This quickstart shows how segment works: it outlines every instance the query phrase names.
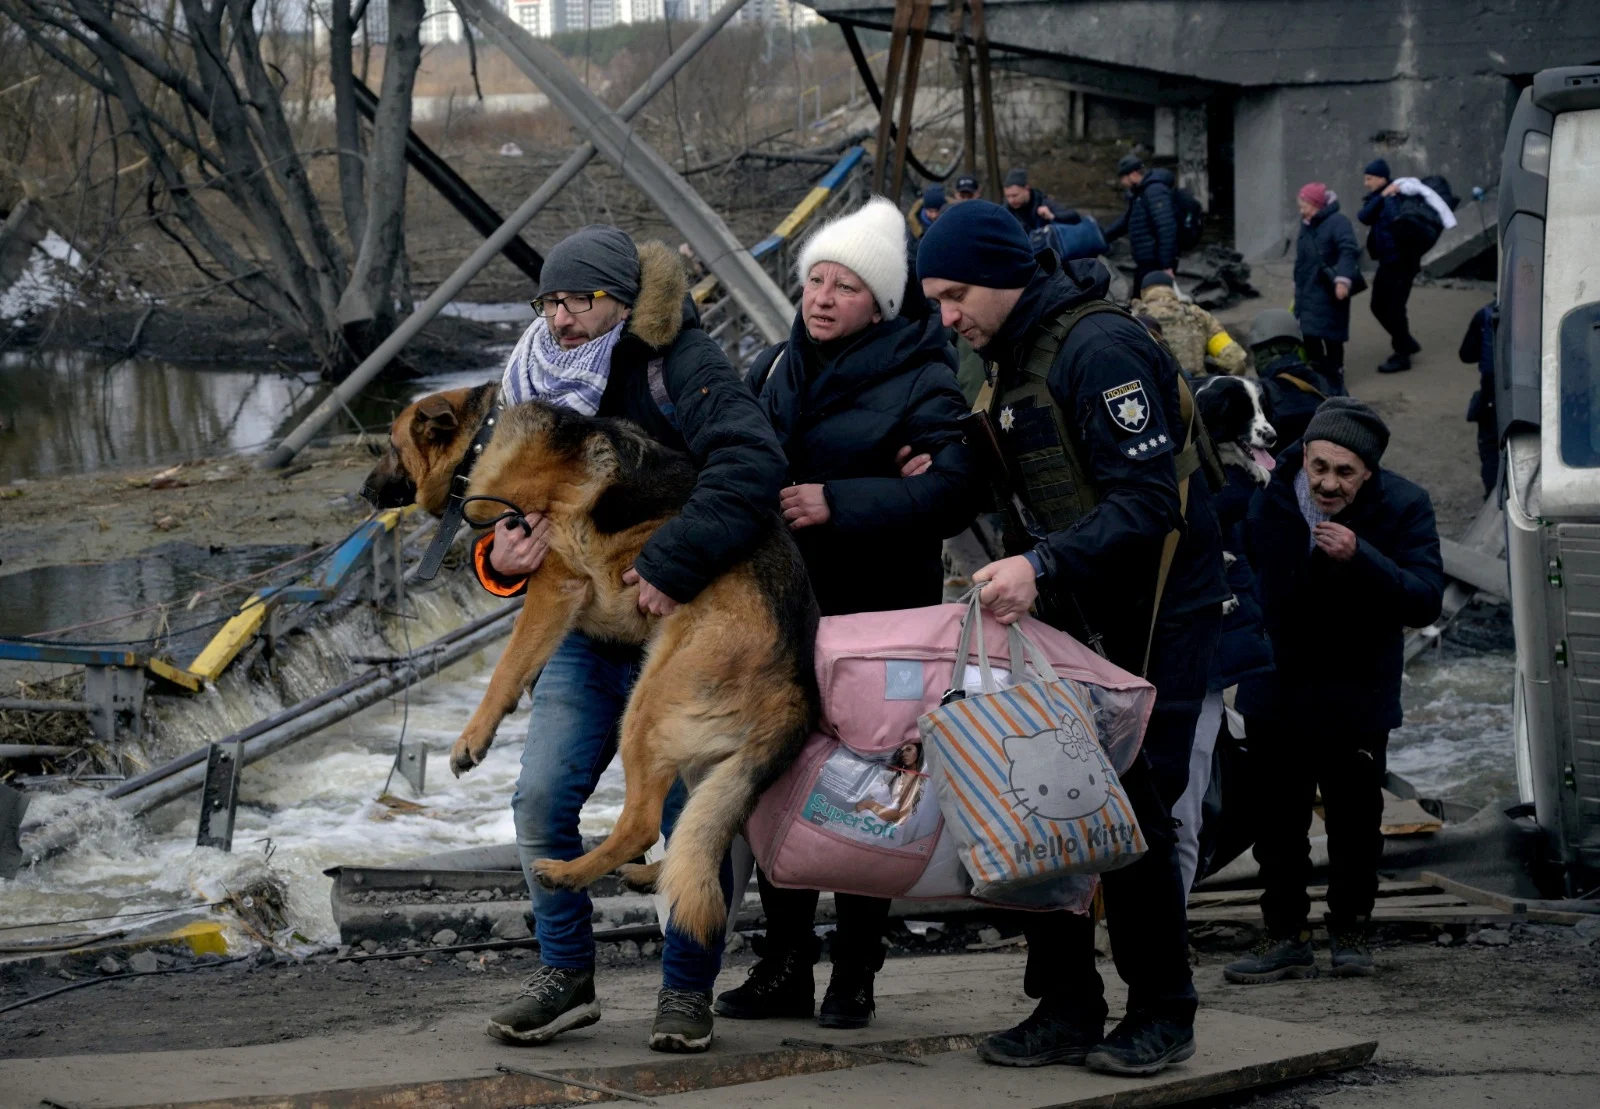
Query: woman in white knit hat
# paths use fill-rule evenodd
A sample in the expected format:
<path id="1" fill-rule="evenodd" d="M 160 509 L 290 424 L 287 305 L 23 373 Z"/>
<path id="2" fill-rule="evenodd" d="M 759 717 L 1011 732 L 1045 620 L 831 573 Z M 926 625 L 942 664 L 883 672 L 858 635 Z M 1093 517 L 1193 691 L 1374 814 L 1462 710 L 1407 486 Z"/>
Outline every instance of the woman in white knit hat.
<path id="1" fill-rule="evenodd" d="M 958 425 L 967 408 L 955 377 L 956 358 L 936 313 L 906 312 L 908 266 L 905 222 L 892 202 L 874 197 L 865 206 L 820 228 L 804 245 L 798 265 L 803 301 L 788 340 L 759 355 L 749 373 L 790 464 L 780 506 L 804 558 L 823 616 L 926 606 L 942 601 L 942 540 L 968 528 L 977 510 L 978 482 Z M 768 932 L 747 983 L 718 997 L 717 1013 L 736 1018 L 812 1016 L 815 1004 L 813 968 L 821 949 L 812 927 L 818 891 L 778 889 L 759 876 Z M 833 973 L 818 1019 L 824 1027 L 862 1027 L 873 1013 L 873 978 L 882 963 L 888 900 L 838 893 L 838 927 L 832 942 Z"/>

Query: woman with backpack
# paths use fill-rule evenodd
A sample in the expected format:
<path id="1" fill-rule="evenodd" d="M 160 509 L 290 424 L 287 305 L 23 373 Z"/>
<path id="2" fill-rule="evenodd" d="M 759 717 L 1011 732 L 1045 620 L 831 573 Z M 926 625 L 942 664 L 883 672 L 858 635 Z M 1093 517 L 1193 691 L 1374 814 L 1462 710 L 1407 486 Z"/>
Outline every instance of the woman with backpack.
<path id="1" fill-rule="evenodd" d="M 968 409 L 955 377 L 956 358 L 937 314 L 907 313 L 908 270 L 904 220 L 891 201 L 874 197 L 867 205 L 820 228 L 803 247 L 798 265 L 803 299 L 789 339 L 758 355 L 748 376 L 789 460 L 780 509 L 801 552 L 823 616 L 928 606 L 942 602 L 942 540 L 967 528 L 977 512 L 979 485 L 958 423 Z M 777 888 L 757 874 L 768 929 L 746 983 L 718 997 L 716 1012 L 737 1019 L 812 1016 L 815 1008 L 813 969 L 822 947 L 813 927 L 818 891 Z M 883 960 L 889 900 L 837 893 L 832 976 L 817 1019 L 826 1028 L 864 1027 L 873 1014 L 873 979 Z M 886 806 L 904 818 L 917 770 L 886 767 L 886 773 L 905 783 L 886 794 Z"/>
<path id="2" fill-rule="evenodd" d="M 1344 344 L 1349 338 L 1350 296 L 1360 290 L 1359 249 L 1350 220 L 1340 210 L 1337 195 L 1320 182 L 1311 182 L 1299 189 L 1297 203 L 1301 220 L 1294 269 L 1295 297 L 1293 311 L 1301 326 L 1308 362 L 1326 378 L 1337 394 L 1345 393 L 1343 363 Z"/>

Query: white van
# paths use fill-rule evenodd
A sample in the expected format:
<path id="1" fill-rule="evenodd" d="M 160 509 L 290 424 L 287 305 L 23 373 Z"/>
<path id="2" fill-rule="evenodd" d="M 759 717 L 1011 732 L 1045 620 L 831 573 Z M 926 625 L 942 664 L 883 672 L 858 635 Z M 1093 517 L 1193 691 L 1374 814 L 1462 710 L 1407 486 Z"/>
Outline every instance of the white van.
<path id="1" fill-rule="evenodd" d="M 1548 836 L 1550 861 L 1569 897 L 1600 887 L 1600 66 L 1542 71 L 1522 94 L 1512 117 L 1503 157 L 1500 191 L 1499 323 L 1495 344 L 1496 398 L 1503 449 L 1502 483 L 1517 660 L 1514 712 L 1517 771 L 1520 795 Z"/>

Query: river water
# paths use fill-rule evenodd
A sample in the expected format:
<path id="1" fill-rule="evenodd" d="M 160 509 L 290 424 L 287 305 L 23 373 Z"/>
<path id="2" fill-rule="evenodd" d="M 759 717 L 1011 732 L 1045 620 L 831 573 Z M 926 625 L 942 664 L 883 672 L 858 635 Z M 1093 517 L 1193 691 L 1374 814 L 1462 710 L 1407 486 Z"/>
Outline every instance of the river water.
<path id="1" fill-rule="evenodd" d="M 142 821 L 105 817 L 74 850 L 0 885 L 0 926 L 143 910 L 210 900 L 269 868 L 288 884 L 293 927 L 313 942 L 336 941 L 324 868 L 340 864 L 383 865 L 454 848 L 511 842 L 514 833 L 508 805 L 527 722 L 526 704 L 504 724 L 486 762 L 458 781 L 449 775 L 444 756 L 485 689 L 496 648 L 245 771 L 232 855 L 194 847 L 196 802 L 186 799 Z M 178 460 L 200 453 L 255 449 L 275 436 L 319 396 L 315 379 L 256 371 L 212 370 L 137 359 L 109 367 L 105 358 L 59 352 L 41 356 L 0 354 L 0 482 L 57 473 Z M 1513 655 L 1504 607 L 1476 606 L 1443 647 L 1413 662 L 1404 681 L 1406 725 L 1392 736 L 1390 766 L 1426 794 L 1478 805 L 1515 795 L 1510 709 Z M 397 811 L 377 802 L 402 731 L 433 751 L 421 811 Z M 488 370 L 383 387 L 354 409 L 362 424 L 380 426 L 406 401 L 435 389 L 477 383 L 493 374 Z M 620 769 L 611 768 L 583 815 L 585 833 L 608 831 L 622 800 Z M 29 813 L 30 825 L 86 803 L 81 796 L 38 794 Z M 49 592 L 47 581 L 0 580 L 0 599 Z M 396 777 L 392 793 L 409 799 L 410 787 Z M 115 926 L 115 919 L 53 930 Z"/>

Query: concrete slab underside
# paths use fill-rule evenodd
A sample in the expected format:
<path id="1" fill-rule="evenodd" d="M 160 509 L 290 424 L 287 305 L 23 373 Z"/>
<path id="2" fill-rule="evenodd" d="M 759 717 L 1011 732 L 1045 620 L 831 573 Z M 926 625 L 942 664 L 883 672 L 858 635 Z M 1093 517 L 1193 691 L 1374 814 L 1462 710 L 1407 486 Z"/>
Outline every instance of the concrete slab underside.
<path id="1" fill-rule="evenodd" d="M 560 1074 L 652 1096 L 664 1105 L 811 1105 L 860 1096 L 876 1106 L 965 1106 L 1000 1097 L 1010 1106 L 1164 1105 L 1364 1064 L 1376 1051 L 1375 1041 L 1325 1029 L 1214 1010 L 1201 1010 L 1198 1055 L 1154 1080 L 1115 1080 L 1076 1068 L 1002 1069 L 981 1064 L 970 1047 L 982 1033 L 1014 1023 L 1030 1006 L 1020 995 L 1020 968 L 1014 955 L 983 954 L 893 960 L 879 980 L 877 1021 L 857 1032 L 825 1031 L 806 1021 L 741 1022 L 718 1020 L 713 1052 L 683 1058 L 652 1053 L 645 1047 L 655 991 L 642 983 L 619 989 L 601 980 L 602 1022 L 541 1048 L 511 1049 L 483 1036 L 481 1016 L 458 1014 L 433 1022 L 421 1011 L 415 1023 L 364 1033 L 222 1049 L 16 1059 L 0 1062 L 0 1087 L 5 1105 L 57 1104 L 83 1109 L 127 1109 L 146 1106 L 366 1107 L 496 1107 L 606 1100 L 606 1096 L 495 1070 L 501 1064 Z M 817 1048 L 783 1047 L 788 1037 L 926 1057 L 928 1066 L 888 1062 Z"/>

